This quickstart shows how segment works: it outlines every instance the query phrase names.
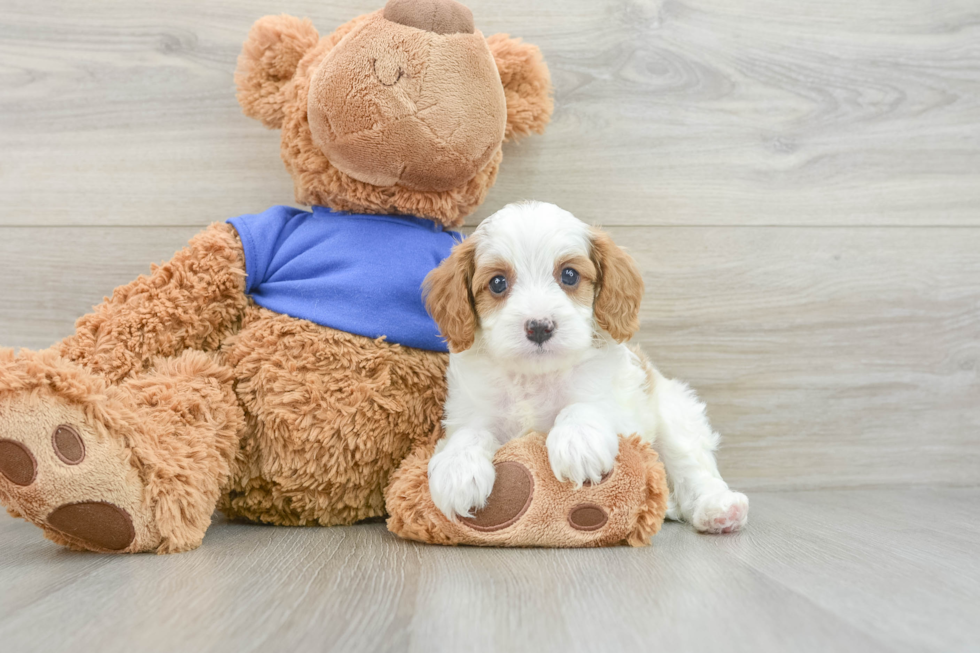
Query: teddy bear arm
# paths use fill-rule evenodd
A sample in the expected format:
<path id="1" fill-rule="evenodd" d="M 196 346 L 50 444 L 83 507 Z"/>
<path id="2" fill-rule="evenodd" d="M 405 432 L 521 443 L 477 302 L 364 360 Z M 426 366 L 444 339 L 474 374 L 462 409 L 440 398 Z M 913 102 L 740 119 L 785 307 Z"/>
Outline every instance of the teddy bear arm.
<path id="1" fill-rule="evenodd" d="M 230 224 L 215 223 L 196 236 L 166 264 L 152 267 L 152 272 L 118 288 L 89 314 L 76 321 L 76 332 L 54 347 L 61 356 L 106 377 L 111 384 L 149 367 L 154 357 L 171 357 L 189 349 L 209 351 L 217 349 L 223 339 L 237 329 L 248 303 L 245 287 L 246 274 L 244 252 L 236 231 Z"/>

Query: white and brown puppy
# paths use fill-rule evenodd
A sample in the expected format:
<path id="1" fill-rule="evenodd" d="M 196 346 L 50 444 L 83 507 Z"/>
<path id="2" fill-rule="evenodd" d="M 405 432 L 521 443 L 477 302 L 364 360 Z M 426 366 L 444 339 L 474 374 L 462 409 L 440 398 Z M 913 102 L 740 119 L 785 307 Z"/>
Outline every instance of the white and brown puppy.
<path id="1" fill-rule="evenodd" d="M 636 349 L 623 344 L 636 332 L 644 284 L 633 260 L 606 235 L 553 204 L 529 202 L 509 205 L 485 220 L 426 280 L 427 306 L 451 348 L 444 424 L 446 433 L 428 466 L 430 493 L 437 507 L 452 520 L 484 506 L 495 481 L 493 455 L 500 445 L 531 430 L 546 432 L 550 463 L 556 478 L 579 485 L 587 481 L 598 483 L 613 467 L 618 451 L 618 434 L 638 434 L 653 443 L 665 464 L 671 489 L 669 517 L 688 521 L 700 532 L 728 532 L 741 528 L 747 521 L 747 496 L 730 490 L 718 471 L 713 453 L 720 439 L 706 419 L 704 405 L 684 383 L 662 377 Z"/>

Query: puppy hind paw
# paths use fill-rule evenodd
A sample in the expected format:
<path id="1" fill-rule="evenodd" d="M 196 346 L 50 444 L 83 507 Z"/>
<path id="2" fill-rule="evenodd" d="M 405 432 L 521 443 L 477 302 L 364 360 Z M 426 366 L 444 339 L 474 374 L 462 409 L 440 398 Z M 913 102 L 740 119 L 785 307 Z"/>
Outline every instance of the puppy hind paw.
<path id="1" fill-rule="evenodd" d="M 726 490 L 700 497 L 697 503 L 691 522 L 697 531 L 713 534 L 721 534 L 739 531 L 747 524 L 749 504 L 748 498 L 742 493 Z"/>

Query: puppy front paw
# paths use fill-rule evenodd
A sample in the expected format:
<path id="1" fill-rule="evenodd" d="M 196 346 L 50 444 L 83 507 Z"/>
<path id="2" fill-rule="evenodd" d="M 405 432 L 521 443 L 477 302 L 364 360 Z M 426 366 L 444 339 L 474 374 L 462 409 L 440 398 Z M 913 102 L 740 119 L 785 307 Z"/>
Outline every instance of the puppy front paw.
<path id="1" fill-rule="evenodd" d="M 615 433 L 609 433 L 588 424 L 563 424 L 553 427 L 546 440 L 550 465 L 555 476 L 560 481 L 572 481 L 578 489 L 587 481 L 597 484 L 601 482 L 603 475 L 612 470 L 618 453 L 619 439 Z"/>
<path id="2" fill-rule="evenodd" d="M 746 525 L 748 518 L 749 501 L 745 494 L 726 490 L 700 496 L 697 501 L 691 521 L 697 531 L 714 534 L 735 532 L 740 530 Z"/>
<path id="3" fill-rule="evenodd" d="M 433 455 L 428 466 L 428 477 L 430 494 L 437 508 L 450 520 L 455 521 L 457 517 L 472 517 L 472 510 L 484 507 L 493 488 L 495 479 L 495 469 L 492 462 L 481 449 L 452 449 L 446 448 Z"/>

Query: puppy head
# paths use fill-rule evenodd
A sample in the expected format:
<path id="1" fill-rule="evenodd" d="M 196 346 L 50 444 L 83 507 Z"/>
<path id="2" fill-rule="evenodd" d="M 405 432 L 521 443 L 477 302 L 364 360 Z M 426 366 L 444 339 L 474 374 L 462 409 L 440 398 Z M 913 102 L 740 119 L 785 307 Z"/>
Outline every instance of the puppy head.
<path id="1" fill-rule="evenodd" d="M 588 226 L 553 204 L 529 202 L 509 205 L 488 218 L 426 279 L 426 304 L 454 354 L 476 346 L 494 359 L 521 364 L 572 360 L 603 341 L 602 333 L 619 342 L 627 341 L 639 327 L 638 312 L 643 293 L 643 280 L 633 260 L 602 231 Z"/>

